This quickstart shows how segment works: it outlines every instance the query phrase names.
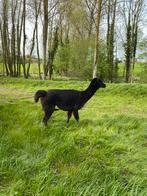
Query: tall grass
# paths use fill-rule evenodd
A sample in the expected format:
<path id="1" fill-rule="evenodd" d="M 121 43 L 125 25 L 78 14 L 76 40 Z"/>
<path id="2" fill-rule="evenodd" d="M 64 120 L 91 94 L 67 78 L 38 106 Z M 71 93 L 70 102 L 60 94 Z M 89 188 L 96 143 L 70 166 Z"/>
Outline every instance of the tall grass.
<path id="1" fill-rule="evenodd" d="M 71 81 L 46 81 L 0 78 L 0 139 L 0 195 L 55 195 L 59 196 L 76 195 L 95 196 L 100 195 L 142 196 L 147 195 L 147 177 L 147 172 L 146 168 L 147 162 L 147 145 L 146 141 L 147 137 L 147 85 L 136 84 L 132 85 L 121 84 L 113 85 L 108 84 L 106 89 L 98 91 L 95 95 L 80 112 L 80 122 L 78 123 L 72 119 L 69 124 L 66 124 L 66 113 L 62 111 L 55 112 L 50 120 L 46 128 L 42 123 L 43 113 L 41 109 L 41 105 L 33 103 L 33 93 L 38 89 L 61 88 L 67 88 L 82 89 L 86 87 L 89 82 Z"/>

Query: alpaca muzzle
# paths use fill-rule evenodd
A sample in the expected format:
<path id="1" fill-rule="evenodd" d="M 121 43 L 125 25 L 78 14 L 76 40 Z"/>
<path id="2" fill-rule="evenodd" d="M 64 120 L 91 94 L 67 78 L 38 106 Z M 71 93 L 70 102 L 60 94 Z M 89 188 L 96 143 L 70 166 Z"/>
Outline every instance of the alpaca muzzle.
<path id="1" fill-rule="evenodd" d="M 106 88 L 106 84 L 103 83 L 102 86 L 102 88 Z"/>

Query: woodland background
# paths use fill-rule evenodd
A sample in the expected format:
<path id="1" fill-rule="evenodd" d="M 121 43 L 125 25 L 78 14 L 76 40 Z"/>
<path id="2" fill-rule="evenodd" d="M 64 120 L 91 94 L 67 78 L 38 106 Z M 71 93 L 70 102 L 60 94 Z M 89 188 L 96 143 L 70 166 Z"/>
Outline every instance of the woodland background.
<path id="1" fill-rule="evenodd" d="M 83 79 L 89 79 L 93 77 L 98 76 L 109 82 L 147 82 L 147 35 L 146 31 L 147 17 L 147 2 L 144 0 L 30 0 L 0 0 L 0 71 L 1 75 L 17 77 L 23 76 L 24 78 L 35 77 L 42 79 L 50 79 L 58 77 L 63 77 Z"/>

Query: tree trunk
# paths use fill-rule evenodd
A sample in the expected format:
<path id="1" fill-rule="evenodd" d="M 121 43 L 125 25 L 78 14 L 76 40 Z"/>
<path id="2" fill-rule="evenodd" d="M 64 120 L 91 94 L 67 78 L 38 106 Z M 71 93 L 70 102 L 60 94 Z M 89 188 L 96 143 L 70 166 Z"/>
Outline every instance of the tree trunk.
<path id="1" fill-rule="evenodd" d="M 132 48 L 131 43 L 131 28 L 130 19 L 131 21 L 130 17 L 130 13 L 129 11 L 128 19 L 127 34 L 127 38 L 125 46 L 125 54 L 126 60 L 125 58 L 126 72 L 126 81 L 127 83 L 131 82 L 131 57 L 132 59 L 131 54 L 132 54 L 131 49 Z"/>
<path id="2" fill-rule="evenodd" d="M 10 42 L 9 38 L 8 23 L 8 0 L 3 0 L 2 4 L 3 8 L 2 6 L 3 12 L 2 17 L 3 25 L 1 26 L 2 28 L 3 44 L 3 53 L 4 61 L 7 72 L 10 76 L 13 76 L 13 72 L 11 60 L 10 51 Z"/>
<path id="3" fill-rule="evenodd" d="M 116 8 L 117 0 L 114 1 L 112 5 L 110 4 L 110 0 L 108 2 L 108 17 L 107 21 L 108 25 L 107 34 L 107 62 L 109 66 L 108 69 L 108 78 L 111 83 L 112 81 L 113 83 L 115 74 L 114 71 L 115 73 L 114 58 L 114 36 L 115 24 L 116 12 Z M 111 23 L 110 21 L 110 17 L 112 11 L 112 15 L 111 19 L 112 17 Z"/>
<path id="4" fill-rule="evenodd" d="M 26 53 L 25 49 L 26 45 L 26 0 L 23 0 L 23 65 L 22 63 L 23 67 L 23 70 L 24 78 L 27 78 L 26 69 Z"/>
<path id="5" fill-rule="evenodd" d="M 21 60 L 22 62 L 21 57 L 21 50 L 20 52 L 21 44 L 22 31 L 23 23 L 23 12 L 21 16 L 22 1 L 22 0 L 20 2 L 18 14 L 17 19 L 17 34 L 16 32 L 17 38 L 16 37 L 17 43 L 17 54 L 16 58 L 17 64 L 17 76 L 20 76 L 21 72 L 20 74 L 21 70 Z"/>
<path id="6" fill-rule="evenodd" d="M 99 44 L 100 40 L 99 39 L 100 25 L 101 16 L 102 4 L 102 0 L 98 0 L 98 11 L 97 16 L 96 29 L 96 33 L 95 48 L 94 56 L 93 71 L 93 77 L 94 79 L 97 75 L 97 72 L 99 60 Z"/>
<path id="7" fill-rule="evenodd" d="M 12 64 L 14 68 L 13 71 L 14 69 L 14 76 L 17 76 L 16 71 L 16 36 L 15 38 L 16 34 L 15 21 L 15 20 L 17 5 L 17 0 L 15 3 L 14 0 L 12 0 L 12 9 L 11 13 L 12 21 L 12 25 L 11 40 L 11 53 L 12 57 L 11 58 Z"/>
<path id="8" fill-rule="evenodd" d="M 2 24 L 0 20 L 0 29 L 1 37 L 2 51 L 2 55 L 4 64 L 3 64 L 5 68 L 6 72 L 7 77 L 9 75 L 9 71 L 7 66 L 6 55 L 5 47 L 3 33 Z"/>
<path id="9" fill-rule="evenodd" d="M 40 0 L 38 7 L 38 11 L 37 8 L 37 0 L 35 0 L 35 11 L 36 25 L 36 41 L 37 51 L 38 65 L 38 75 L 40 80 L 41 78 L 41 72 L 40 63 L 41 65 L 40 58 L 39 46 L 38 33 L 38 17 L 40 12 L 41 4 L 42 1 Z"/>
<path id="10" fill-rule="evenodd" d="M 143 4 L 143 0 L 138 0 L 140 1 L 136 1 L 135 3 L 131 1 L 129 3 L 129 8 L 128 15 L 127 17 L 128 21 L 126 25 L 126 42 L 124 46 L 125 50 L 125 56 L 126 74 L 126 82 L 132 82 L 133 74 L 133 69 L 135 62 L 136 51 L 137 43 L 137 36 L 139 20 L 140 14 L 142 10 Z"/>
<path id="11" fill-rule="evenodd" d="M 43 28 L 43 78 L 45 81 L 46 77 L 46 70 L 47 64 L 46 66 L 47 62 L 46 60 L 47 54 L 46 56 L 47 52 L 47 48 L 48 32 L 48 0 L 43 0 L 44 15 Z"/>
<path id="12" fill-rule="evenodd" d="M 36 37 L 37 51 L 38 65 L 38 71 L 39 79 L 41 79 L 41 72 L 40 63 L 41 65 L 40 58 L 39 46 L 38 35 L 38 25 L 37 23 L 36 30 Z"/>
<path id="13" fill-rule="evenodd" d="M 33 32 L 32 44 L 29 56 L 29 58 L 28 62 L 29 60 L 26 74 L 26 78 L 30 77 L 29 76 L 30 67 L 31 63 L 32 55 L 34 49 L 35 43 L 35 39 L 36 27 L 36 23 L 35 21 L 35 26 Z"/>
<path id="14" fill-rule="evenodd" d="M 49 47 L 48 54 L 48 61 L 47 66 L 48 64 L 49 77 L 50 81 L 52 79 L 53 69 L 53 63 L 55 56 L 58 46 L 58 29 L 60 28 L 56 27 L 56 29 L 54 33 L 53 43 L 52 44 L 50 49 Z"/>

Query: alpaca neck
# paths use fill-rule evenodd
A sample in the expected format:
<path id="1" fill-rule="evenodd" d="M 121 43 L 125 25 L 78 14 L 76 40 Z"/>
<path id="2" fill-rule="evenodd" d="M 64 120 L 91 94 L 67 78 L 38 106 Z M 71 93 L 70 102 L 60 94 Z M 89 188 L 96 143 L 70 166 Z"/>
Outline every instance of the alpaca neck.
<path id="1" fill-rule="evenodd" d="M 90 84 L 86 90 L 82 91 L 82 103 L 84 103 L 85 104 L 95 93 L 99 88 L 96 88 L 94 87 Z"/>

